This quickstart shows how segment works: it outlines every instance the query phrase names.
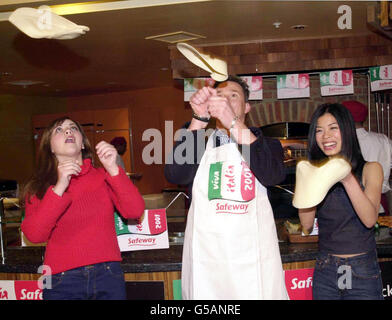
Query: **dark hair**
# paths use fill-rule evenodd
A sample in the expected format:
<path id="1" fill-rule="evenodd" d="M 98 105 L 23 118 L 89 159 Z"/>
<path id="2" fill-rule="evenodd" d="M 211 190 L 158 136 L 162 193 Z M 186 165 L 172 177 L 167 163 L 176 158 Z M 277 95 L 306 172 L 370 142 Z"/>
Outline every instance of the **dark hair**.
<path id="1" fill-rule="evenodd" d="M 249 98 L 249 94 L 250 94 L 248 85 L 244 80 L 237 76 L 229 75 L 227 80 L 220 82 L 215 82 L 213 88 L 216 88 L 221 84 L 229 81 L 234 82 L 240 85 L 243 90 L 245 101 L 246 102 L 248 102 Z"/>
<path id="2" fill-rule="evenodd" d="M 340 155 L 350 162 L 354 173 L 359 178 L 365 161 L 362 155 L 356 133 L 354 122 L 350 113 L 343 105 L 336 103 L 333 104 L 327 103 L 319 106 L 312 115 L 308 137 L 308 159 L 311 161 L 321 161 L 327 159 L 327 157 L 319 147 L 316 141 L 316 132 L 317 122 L 320 117 L 329 112 L 337 121 L 340 130 L 342 142 L 342 148 L 340 152 Z"/>
<path id="3" fill-rule="evenodd" d="M 70 120 L 75 123 L 81 133 L 83 140 L 84 149 L 82 149 L 82 158 L 84 159 L 88 158 L 93 160 L 93 151 L 89 141 L 82 128 L 79 123 L 66 116 L 53 120 L 43 132 L 38 152 L 36 170 L 29 182 L 25 185 L 21 194 L 20 200 L 24 203 L 25 197 L 37 196 L 38 199 L 42 199 L 49 187 L 56 184 L 58 179 L 57 172 L 57 168 L 58 162 L 56 156 L 52 153 L 50 141 L 51 141 L 52 134 L 55 128 L 60 125 L 66 120 Z"/>

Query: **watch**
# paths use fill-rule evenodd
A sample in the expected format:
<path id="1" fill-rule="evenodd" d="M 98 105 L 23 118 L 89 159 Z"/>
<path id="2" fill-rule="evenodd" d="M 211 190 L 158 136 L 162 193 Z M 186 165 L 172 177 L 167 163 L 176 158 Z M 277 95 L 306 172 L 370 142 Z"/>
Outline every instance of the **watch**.
<path id="1" fill-rule="evenodd" d="M 192 117 L 200 121 L 208 123 L 210 119 L 210 117 L 201 117 L 194 112 L 192 113 Z"/>

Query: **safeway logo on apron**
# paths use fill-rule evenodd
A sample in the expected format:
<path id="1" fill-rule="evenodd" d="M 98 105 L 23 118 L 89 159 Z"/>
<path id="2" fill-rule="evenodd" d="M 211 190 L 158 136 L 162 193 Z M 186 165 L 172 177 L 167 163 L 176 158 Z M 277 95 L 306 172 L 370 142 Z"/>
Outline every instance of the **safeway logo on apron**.
<path id="1" fill-rule="evenodd" d="M 159 209 L 145 210 L 143 214 L 138 221 L 131 220 L 127 220 L 121 217 L 115 212 L 114 216 L 116 232 L 120 251 L 129 251 L 153 249 L 164 249 L 169 248 L 167 223 L 166 214 L 166 208 Z"/>
<path id="2" fill-rule="evenodd" d="M 145 210 L 143 216 L 137 221 L 140 222 L 136 225 L 128 225 L 129 232 L 136 234 L 156 235 L 165 232 L 167 228 L 166 215 L 165 210 Z"/>
<path id="3" fill-rule="evenodd" d="M 255 198 L 255 177 L 245 162 L 237 163 L 239 162 L 217 162 L 210 165 L 209 175 L 208 198 L 210 200 L 221 200 L 216 202 L 216 213 L 224 213 L 243 214 L 248 213 L 248 206 L 247 202 Z"/>

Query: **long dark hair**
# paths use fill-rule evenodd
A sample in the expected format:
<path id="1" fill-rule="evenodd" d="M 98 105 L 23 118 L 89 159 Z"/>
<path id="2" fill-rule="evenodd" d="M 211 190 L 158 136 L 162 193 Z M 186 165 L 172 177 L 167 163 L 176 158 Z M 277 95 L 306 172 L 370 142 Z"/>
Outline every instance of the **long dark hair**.
<path id="1" fill-rule="evenodd" d="M 342 105 L 337 103 L 327 103 L 319 106 L 312 115 L 308 137 L 308 160 L 315 162 L 321 162 L 328 158 L 318 146 L 316 140 L 316 132 L 317 122 L 320 117 L 329 112 L 337 121 L 340 130 L 342 142 L 342 148 L 340 152 L 340 155 L 350 162 L 353 171 L 358 178 L 361 174 L 365 161 L 362 155 L 356 133 L 355 125 L 349 110 Z"/>
<path id="2" fill-rule="evenodd" d="M 83 140 L 84 149 L 82 149 L 82 159 L 93 159 L 93 154 L 91 145 L 82 128 L 78 122 L 73 120 L 67 116 L 66 116 L 53 120 L 45 129 L 43 133 L 39 148 L 36 169 L 34 174 L 24 187 L 20 197 L 21 202 L 24 203 L 26 196 L 29 198 L 35 195 L 38 199 L 42 199 L 49 187 L 56 184 L 58 179 L 57 172 L 58 160 L 51 150 L 51 139 L 54 129 L 60 125 L 66 120 L 70 120 L 75 123 L 81 133 Z"/>

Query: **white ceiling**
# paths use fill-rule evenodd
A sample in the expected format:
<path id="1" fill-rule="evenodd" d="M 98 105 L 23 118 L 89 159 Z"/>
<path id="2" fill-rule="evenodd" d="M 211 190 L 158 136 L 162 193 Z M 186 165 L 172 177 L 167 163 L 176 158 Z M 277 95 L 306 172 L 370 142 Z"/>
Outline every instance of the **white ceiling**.
<path id="1" fill-rule="evenodd" d="M 366 6 L 373 1 L 194 1 L 159 0 L 155 1 L 123 0 L 114 2 L 129 8 L 115 10 L 65 15 L 66 18 L 78 24 L 87 26 L 91 29 L 87 34 L 72 40 L 63 40 L 33 39 L 28 37 L 7 21 L 0 21 L 0 94 L 35 95 L 75 95 L 123 90 L 130 90 L 161 86 L 171 86 L 173 82 L 170 67 L 168 43 L 152 40 L 145 40 L 146 37 L 164 33 L 183 31 L 202 35 L 206 38 L 189 41 L 193 45 L 204 45 L 311 38 L 337 37 L 372 33 L 366 26 Z M 0 18 L 19 7 L 31 7 L 36 8 L 42 5 L 54 5 L 76 3 L 84 0 L 31 1 L 25 4 L 23 0 L 0 0 Z M 352 30 L 339 30 L 337 23 L 339 17 L 338 8 L 344 4 L 352 9 Z M 304 30 L 293 30 L 291 26 L 300 24 L 308 25 Z M 114 1 L 104 1 L 104 5 L 113 5 Z M 274 22 L 282 22 L 279 28 L 274 27 Z M 11 85 L 11 81 L 21 85 Z M 28 80 L 38 83 L 29 84 Z"/>

